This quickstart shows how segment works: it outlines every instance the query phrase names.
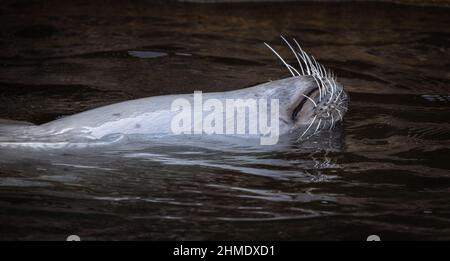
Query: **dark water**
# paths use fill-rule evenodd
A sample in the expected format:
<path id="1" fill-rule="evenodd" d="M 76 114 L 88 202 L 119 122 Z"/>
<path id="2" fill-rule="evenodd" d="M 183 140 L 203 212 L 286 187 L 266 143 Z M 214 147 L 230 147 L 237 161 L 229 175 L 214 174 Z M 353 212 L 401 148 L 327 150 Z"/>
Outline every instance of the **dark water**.
<path id="1" fill-rule="evenodd" d="M 231 90 L 289 76 L 262 42 L 266 41 L 281 49 L 279 34 L 297 38 L 309 53 L 334 70 L 350 95 L 351 103 L 340 136 L 332 146 L 304 149 L 298 146 L 266 151 L 232 149 L 224 151 L 195 147 L 181 143 L 177 146 L 154 144 L 131 150 L 86 152 L 78 154 L 0 152 L 0 239 L 64 240 L 69 234 L 77 234 L 83 239 L 158 239 L 329 240 L 364 240 L 369 234 L 377 234 L 384 240 L 409 239 L 450 240 L 450 124 L 449 96 L 450 72 L 450 8 L 361 3 L 298 3 L 210 5 L 165 3 L 146 1 L 102 1 L 102 5 L 83 0 L 64 5 L 61 1 L 4 1 L 0 8 L 0 117 L 41 123 L 66 115 L 118 101 L 163 94 Z"/>

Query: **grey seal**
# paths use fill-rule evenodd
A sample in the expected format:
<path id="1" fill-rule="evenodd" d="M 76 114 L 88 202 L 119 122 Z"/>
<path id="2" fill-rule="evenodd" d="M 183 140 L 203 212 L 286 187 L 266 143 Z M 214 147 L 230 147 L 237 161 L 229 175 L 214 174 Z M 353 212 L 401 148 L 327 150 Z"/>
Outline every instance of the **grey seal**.
<path id="1" fill-rule="evenodd" d="M 181 99 L 194 102 L 194 94 L 178 94 L 174 95 L 157 96 L 122 102 L 90 110 L 39 125 L 6 121 L 0 122 L 0 148 L 70 149 L 79 149 L 91 147 L 103 147 L 121 143 L 135 136 L 144 137 L 148 140 L 179 135 L 188 138 L 186 134 L 174 134 L 173 129 L 173 119 L 178 114 L 171 106 L 174 100 Z M 203 93 L 203 99 L 212 99 L 225 102 L 230 99 L 262 99 L 279 101 L 278 132 L 279 137 L 291 137 L 295 141 L 300 142 L 323 131 L 334 129 L 335 125 L 342 121 L 347 110 L 348 104 L 348 96 L 343 87 L 338 81 L 334 73 L 318 62 L 304 51 L 294 38 L 292 44 L 282 36 L 282 40 L 286 43 L 294 55 L 297 63 L 296 67 L 288 63 L 268 44 L 264 43 L 280 60 L 292 76 L 282 79 L 268 82 L 247 88 L 223 92 Z M 241 139 L 253 139 L 260 136 L 246 133 L 235 135 Z M 202 135 L 201 139 L 217 139 L 219 135 Z M 217 112 L 223 115 L 216 115 L 227 121 L 229 117 L 222 112 Z"/>

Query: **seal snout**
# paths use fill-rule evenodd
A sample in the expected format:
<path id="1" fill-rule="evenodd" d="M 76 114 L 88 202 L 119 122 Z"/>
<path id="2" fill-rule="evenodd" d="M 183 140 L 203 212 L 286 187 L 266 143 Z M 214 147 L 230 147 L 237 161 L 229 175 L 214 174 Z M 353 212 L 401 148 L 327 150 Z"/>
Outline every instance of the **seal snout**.
<path id="1" fill-rule="evenodd" d="M 343 117 L 347 110 L 347 99 L 348 101 L 347 95 L 344 90 L 342 86 L 335 86 L 334 93 L 333 91 L 327 92 L 325 94 L 321 99 L 317 99 L 316 104 L 318 104 L 314 107 L 312 115 L 318 120 L 323 122 L 323 129 L 326 125 L 330 125 L 330 129 L 332 129 L 336 123 L 343 120 Z"/>
<path id="2" fill-rule="evenodd" d="M 342 121 L 347 109 L 348 99 L 342 85 L 338 84 L 335 79 L 317 76 L 315 76 L 316 84 L 313 84 L 313 88 L 300 95 L 303 97 L 293 116 L 299 127 L 302 126 L 305 128 L 303 133 L 298 140 L 302 140 L 304 136 L 308 137 L 324 130 L 332 130 L 338 122 Z"/>

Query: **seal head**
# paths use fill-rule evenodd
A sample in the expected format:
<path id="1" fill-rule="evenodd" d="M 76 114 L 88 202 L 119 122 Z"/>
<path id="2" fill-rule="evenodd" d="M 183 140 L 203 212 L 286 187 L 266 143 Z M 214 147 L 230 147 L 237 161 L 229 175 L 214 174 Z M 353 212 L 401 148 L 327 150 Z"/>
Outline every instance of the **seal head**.
<path id="1" fill-rule="evenodd" d="M 288 63 L 270 46 L 266 42 L 265 44 L 283 63 L 292 75 L 292 79 L 301 79 L 302 83 L 301 86 L 297 86 L 294 80 L 293 88 L 298 89 L 296 95 L 293 95 L 288 107 L 291 107 L 285 111 L 291 113 L 290 118 L 292 125 L 290 132 L 294 132 L 303 131 L 300 135 L 297 140 L 300 141 L 318 133 L 323 130 L 332 130 L 338 123 L 342 121 L 344 116 L 347 111 L 349 98 L 342 84 L 338 83 L 336 75 L 332 71 L 316 61 L 314 57 L 306 54 L 295 39 L 292 41 L 298 46 L 296 50 L 282 35 L 281 37 L 291 50 L 297 60 L 299 66 L 296 68 Z"/>

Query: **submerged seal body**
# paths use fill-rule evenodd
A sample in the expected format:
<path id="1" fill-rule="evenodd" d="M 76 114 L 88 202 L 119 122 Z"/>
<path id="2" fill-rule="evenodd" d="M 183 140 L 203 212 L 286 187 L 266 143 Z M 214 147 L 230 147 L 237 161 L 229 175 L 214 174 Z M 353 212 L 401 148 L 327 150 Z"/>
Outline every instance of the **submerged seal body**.
<path id="1" fill-rule="evenodd" d="M 186 135 L 186 133 L 174 133 L 173 124 L 174 117 L 179 116 L 179 111 L 173 109 L 173 101 L 182 99 L 188 102 L 194 103 L 195 95 L 191 94 L 158 96 L 122 102 L 94 109 L 63 118 L 40 125 L 18 124 L 0 124 L 0 148 L 33 148 L 48 149 L 81 148 L 114 144 L 132 136 L 143 136 L 151 139 L 163 136 L 180 135 Z M 294 53 L 298 61 L 300 68 L 296 69 L 287 63 L 269 46 L 287 67 L 292 76 L 284 79 L 264 83 L 253 87 L 237 90 L 224 92 L 206 93 L 202 96 L 203 100 L 213 100 L 224 104 L 231 99 L 249 100 L 277 100 L 279 105 L 276 122 L 277 126 L 277 133 L 280 137 L 289 136 L 294 137 L 296 141 L 301 141 L 321 131 L 333 129 L 336 123 L 341 122 L 347 109 L 347 95 L 332 73 L 305 53 L 299 46 L 297 51 L 283 38 Z M 222 120 L 226 123 L 235 120 L 230 118 L 236 114 L 228 114 L 223 110 L 206 113 L 200 118 L 194 119 L 193 126 L 209 117 L 213 116 Z M 252 134 L 248 129 L 242 133 L 228 135 L 243 138 L 254 138 L 265 134 L 257 132 Z M 217 135 L 203 135 L 202 138 L 213 138 Z M 239 117 L 249 116 L 249 111 Z"/>

